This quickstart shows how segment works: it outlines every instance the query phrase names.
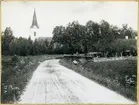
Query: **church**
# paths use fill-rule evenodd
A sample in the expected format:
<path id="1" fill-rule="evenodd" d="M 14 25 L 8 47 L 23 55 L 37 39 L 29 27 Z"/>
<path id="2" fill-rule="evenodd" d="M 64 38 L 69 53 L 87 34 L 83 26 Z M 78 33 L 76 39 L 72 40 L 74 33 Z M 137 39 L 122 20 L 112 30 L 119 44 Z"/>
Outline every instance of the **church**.
<path id="1" fill-rule="evenodd" d="M 40 28 L 38 24 L 36 12 L 35 8 L 34 11 L 32 23 L 30 27 L 30 34 L 31 40 L 35 41 L 35 39 L 44 41 L 46 38 L 50 44 L 50 41 L 51 43 L 52 37 L 41 37 L 40 34 Z"/>
<path id="2" fill-rule="evenodd" d="M 38 37 L 39 30 L 39 26 L 37 20 L 36 12 L 34 8 L 34 11 L 32 23 L 30 27 L 31 35 L 30 36 L 33 41 Z"/>

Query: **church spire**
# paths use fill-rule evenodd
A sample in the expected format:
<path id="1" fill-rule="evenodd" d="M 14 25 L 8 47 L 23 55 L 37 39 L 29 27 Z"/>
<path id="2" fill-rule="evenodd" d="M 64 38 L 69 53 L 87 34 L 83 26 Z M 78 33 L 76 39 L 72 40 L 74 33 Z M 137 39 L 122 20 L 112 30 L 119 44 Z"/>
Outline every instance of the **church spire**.
<path id="1" fill-rule="evenodd" d="M 38 29 L 39 27 L 37 21 L 36 12 L 34 7 L 34 12 L 32 24 L 30 28 L 33 28 L 35 25 Z"/>

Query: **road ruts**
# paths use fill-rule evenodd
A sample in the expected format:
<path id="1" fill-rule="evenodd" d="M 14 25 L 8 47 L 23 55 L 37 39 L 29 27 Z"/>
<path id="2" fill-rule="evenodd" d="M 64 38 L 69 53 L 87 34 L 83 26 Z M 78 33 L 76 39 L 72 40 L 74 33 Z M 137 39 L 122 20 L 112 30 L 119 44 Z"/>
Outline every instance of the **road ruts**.
<path id="1" fill-rule="evenodd" d="M 31 79 L 27 85 L 24 92 L 23 93 L 20 97 L 20 99 L 18 103 L 30 104 L 41 104 L 50 103 L 48 104 L 55 103 L 61 103 L 59 104 L 69 103 L 82 104 L 82 103 L 86 104 L 89 103 L 100 104 L 105 103 L 109 104 L 113 103 L 118 104 L 135 104 L 135 102 L 133 102 L 114 92 L 102 86 L 101 86 L 93 81 L 84 77 L 81 75 L 59 64 L 59 60 L 53 59 L 54 60 L 49 60 L 42 62 L 39 66 L 35 71 Z"/>

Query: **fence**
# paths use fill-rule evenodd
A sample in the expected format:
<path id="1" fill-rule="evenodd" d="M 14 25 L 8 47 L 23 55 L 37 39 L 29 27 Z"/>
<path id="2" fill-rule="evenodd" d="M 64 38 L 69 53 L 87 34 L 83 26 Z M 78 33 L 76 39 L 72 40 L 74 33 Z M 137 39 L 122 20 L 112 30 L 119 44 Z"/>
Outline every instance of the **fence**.
<path id="1" fill-rule="evenodd" d="M 111 61 L 120 60 L 136 60 L 138 58 L 136 57 L 128 56 L 130 57 L 116 57 L 104 58 L 94 58 L 93 61 L 96 62 Z"/>

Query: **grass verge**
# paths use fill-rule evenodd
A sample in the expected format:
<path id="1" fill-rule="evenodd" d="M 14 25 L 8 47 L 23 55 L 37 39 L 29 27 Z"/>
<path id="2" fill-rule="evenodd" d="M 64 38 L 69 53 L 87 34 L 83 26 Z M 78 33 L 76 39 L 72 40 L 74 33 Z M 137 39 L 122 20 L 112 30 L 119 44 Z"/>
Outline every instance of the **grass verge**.
<path id="1" fill-rule="evenodd" d="M 77 64 L 74 64 L 72 60 L 64 58 L 60 60 L 60 64 L 69 68 L 92 80 L 95 81 L 100 84 L 116 92 L 133 101 L 137 101 L 136 96 L 137 96 L 136 92 L 137 94 L 137 60 L 121 60 L 117 61 L 99 62 L 91 62 L 87 61 L 81 62 L 81 60 L 80 59 L 76 60 L 80 63 Z"/>
<path id="2" fill-rule="evenodd" d="M 1 89 L 1 103 L 6 103 L 10 104 L 14 103 L 19 100 L 20 96 L 24 90 L 28 82 L 31 78 L 34 71 L 42 61 L 54 58 L 56 56 L 52 57 L 51 55 L 41 55 L 37 56 L 28 56 L 24 57 L 18 56 L 2 56 L 2 73 L 1 77 L 2 82 Z"/>

